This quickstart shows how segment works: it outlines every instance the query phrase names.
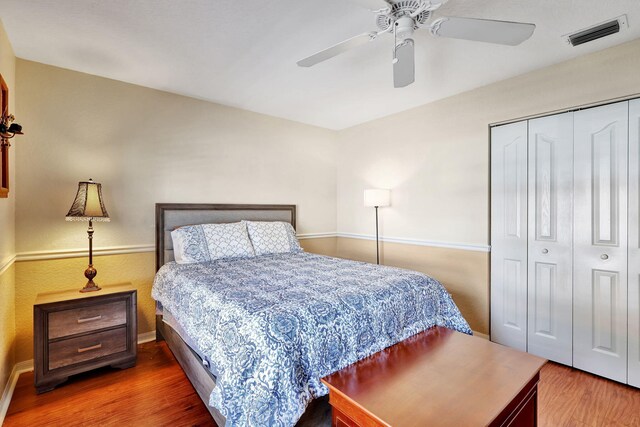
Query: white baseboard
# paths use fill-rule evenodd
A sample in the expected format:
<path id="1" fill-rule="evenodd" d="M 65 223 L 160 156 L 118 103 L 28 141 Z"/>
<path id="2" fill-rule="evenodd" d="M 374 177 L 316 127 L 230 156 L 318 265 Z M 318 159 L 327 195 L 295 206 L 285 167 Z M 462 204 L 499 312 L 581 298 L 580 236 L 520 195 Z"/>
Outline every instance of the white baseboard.
<path id="1" fill-rule="evenodd" d="M 478 331 L 471 331 L 473 332 L 473 336 L 475 336 L 488 340 L 490 339 L 489 335 L 477 332 Z"/>
<path id="2" fill-rule="evenodd" d="M 139 334 L 138 337 L 137 344 L 141 344 L 153 341 L 156 339 L 156 332 L 155 330 L 153 331 L 147 332 Z"/>
<path id="3" fill-rule="evenodd" d="M 34 362 L 32 358 L 31 360 L 23 361 L 15 364 L 12 370 L 0 400 L 0 426 L 3 423 L 20 374 L 27 372 L 33 371 Z M 156 331 L 150 331 L 138 335 L 137 343 L 140 344 L 152 341 L 156 339 Z"/>
<path id="4" fill-rule="evenodd" d="M 20 374 L 26 372 L 33 371 L 33 360 L 27 360 L 29 361 L 20 362 L 14 365 L 3 392 L 0 401 L 0 426 L 4 421 L 4 419 L 8 410 L 10 402 Z"/>

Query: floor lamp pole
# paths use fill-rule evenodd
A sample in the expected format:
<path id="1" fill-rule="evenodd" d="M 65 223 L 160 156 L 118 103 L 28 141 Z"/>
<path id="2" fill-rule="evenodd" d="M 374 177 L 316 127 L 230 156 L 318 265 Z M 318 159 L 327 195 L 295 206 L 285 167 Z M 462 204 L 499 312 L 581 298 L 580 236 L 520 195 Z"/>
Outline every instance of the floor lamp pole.
<path id="1" fill-rule="evenodd" d="M 380 264 L 379 257 L 379 236 L 378 217 L 378 206 L 375 206 L 376 227 L 376 261 L 378 265 Z"/>

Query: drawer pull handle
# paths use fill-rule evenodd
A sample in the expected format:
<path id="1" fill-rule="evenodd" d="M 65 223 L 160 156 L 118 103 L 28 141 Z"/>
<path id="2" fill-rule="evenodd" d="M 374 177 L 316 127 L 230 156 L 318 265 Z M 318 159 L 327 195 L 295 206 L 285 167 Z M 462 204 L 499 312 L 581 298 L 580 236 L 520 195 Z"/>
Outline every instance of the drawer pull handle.
<path id="1" fill-rule="evenodd" d="M 82 348 L 78 348 L 77 352 L 79 353 L 88 352 L 86 351 L 96 350 L 102 348 L 102 344 L 100 343 L 98 343 L 98 344 L 87 347 Z"/>
<path id="2" fill-rule="evenodd" d="M 97 316 L 87 318 L 77 319 L 77 323 L 80 324 L 88 322 L 100 320 L 102 316 L 101 315 L 97 315 Z"/>

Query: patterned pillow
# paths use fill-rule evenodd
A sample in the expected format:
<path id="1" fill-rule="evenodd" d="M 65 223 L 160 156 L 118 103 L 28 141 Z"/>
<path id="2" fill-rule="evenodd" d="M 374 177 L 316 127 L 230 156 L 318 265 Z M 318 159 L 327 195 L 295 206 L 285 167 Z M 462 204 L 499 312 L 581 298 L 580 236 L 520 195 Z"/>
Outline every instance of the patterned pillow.
<path id="1" fill-rule="evenodd" d="M 246 225 L 256 255 L 261 255 L 277 253 L 297 252 L 302 250 L 296 236 L 295 231 L 290 223 L 276 221 L 272 222 L 268 221 L 263 222 L 251 221 L 244 221 Z"/>
<path id="2" fill-rule="evenodd" d="M 177 263 L 184 264 L 206 262 L 226 258 L 242 258 L 255 256 L 247 230 L 246 224 L 239 222 L 224 224 L 207 224 L 181 227 L 171 232 L 174 249 L 174 257 Z"/>

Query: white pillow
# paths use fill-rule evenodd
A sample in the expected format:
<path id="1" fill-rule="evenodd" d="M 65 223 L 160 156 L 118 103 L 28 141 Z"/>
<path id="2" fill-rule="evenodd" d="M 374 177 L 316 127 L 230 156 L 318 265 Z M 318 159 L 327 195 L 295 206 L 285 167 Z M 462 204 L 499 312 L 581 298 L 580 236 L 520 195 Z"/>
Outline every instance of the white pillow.
<path id="1" fill-rule="evenodd" d="M 279 253 L 285 253 L 303 251 L 296 237 L 294 228 L 288 222 L 272 221 L 242 221 L 246 223 L 248 233 L 256 255 L 261 255 Z"/>
<path id="2" fill-rule="evenodd" d="M 256 256 L 247 232 L 246 224 L 238 222 L 225 224 L 206 224 L 181 227 L 171 232 L 173 243 L 175 261 L 180 264 L 198 263 L 227 258 L 243 258 Z"/>

